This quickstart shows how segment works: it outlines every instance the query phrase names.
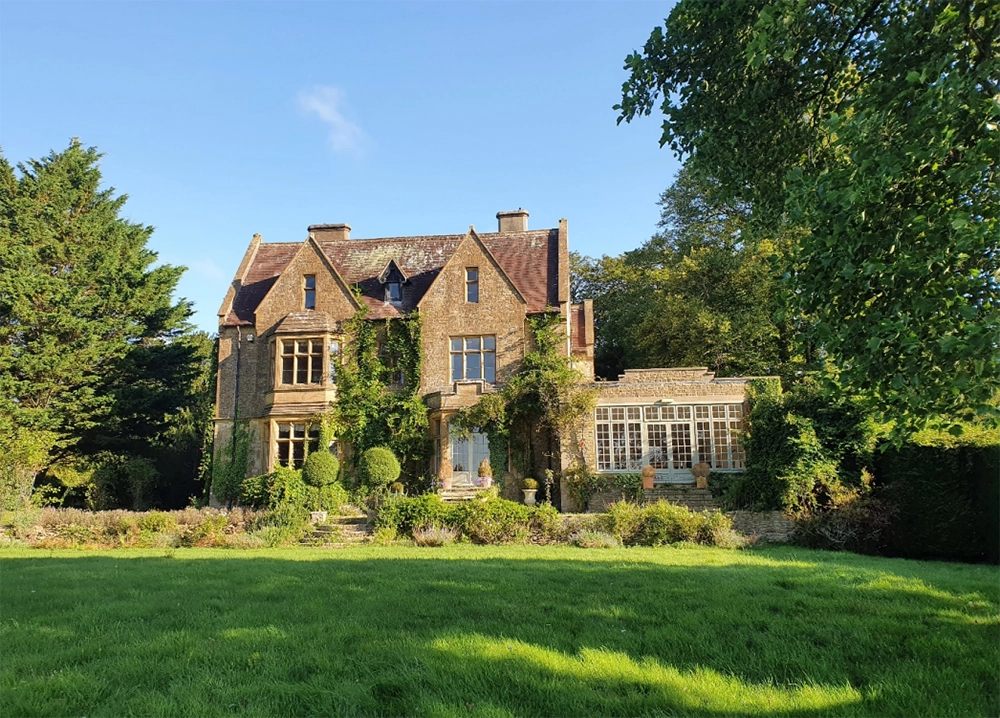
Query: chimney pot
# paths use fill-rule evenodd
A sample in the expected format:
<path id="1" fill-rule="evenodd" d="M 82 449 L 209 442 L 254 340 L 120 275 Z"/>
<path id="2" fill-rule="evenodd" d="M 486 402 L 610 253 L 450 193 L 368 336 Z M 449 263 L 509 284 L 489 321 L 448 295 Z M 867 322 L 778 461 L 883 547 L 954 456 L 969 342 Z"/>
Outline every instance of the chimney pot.
<path id="1" fill-rule="evenodd" d="M 325 224 L 310 225 L 307 230 L 318 241 L 349 240 L 351 228 L 350 225 L 343 223 Z"/>
<path id="2" fill-rule="evenodd" d="M 523 232 L 528 230 L 528 224 L 527 220 L 529 215 L 527 211 L 519 208 L 518 210 L 506 211 L 498 212 L 496 216 L 498 220 L 498 230 L 500 233 L 511 232 Z"/>

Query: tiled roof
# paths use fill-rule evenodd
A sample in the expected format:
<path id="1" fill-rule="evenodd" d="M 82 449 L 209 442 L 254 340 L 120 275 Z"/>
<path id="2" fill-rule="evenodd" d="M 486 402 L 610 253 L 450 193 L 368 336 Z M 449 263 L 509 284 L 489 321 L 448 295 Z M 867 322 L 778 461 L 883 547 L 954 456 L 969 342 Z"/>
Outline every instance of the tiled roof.
<path id="1" fill-rule="evenodd" d="M 336 322 L 332 320 L 329 315 L 321 311 L 309 310 L 311 311 L 294 312 L 287 315 L 275 326 L 275 333 L 293 333 L 316 332 L 325 333 L 335 328 Z"/>
<path id="2" fill-rule="evenodd" d="M 348 284 L 359 284 L 371 318 L 390 318 L 415 308 L 465 235 L 441 235 L 367 239 L 321 240 L 317 243 Z M 557 306 L 558 262 L 558 229 L 544 229 L 513 233 L 486 233 L 478 235 L 524 298 L 529 313 L 542 312 L 548 306 Z M 261 244 L 225 323 L 253 322 L 253 313 L 278 276 L 301 245 L 297 243 Z M 378 277 L 390 260 L 394 260 L 409 280 L 403 287 L 402 301 L 398 304 L 385 303 Z"/>
<path id="3" fill-rule="evenodd" d="M 225 325 L 253 324 L 255 310 L 283 270 L 302 245 L 298 243 L 277 243 L 265 244 L 261 243 L 254 259 L 245 276 L 242 285 L 233 300 L 232 309 L 226 318 Z"/>

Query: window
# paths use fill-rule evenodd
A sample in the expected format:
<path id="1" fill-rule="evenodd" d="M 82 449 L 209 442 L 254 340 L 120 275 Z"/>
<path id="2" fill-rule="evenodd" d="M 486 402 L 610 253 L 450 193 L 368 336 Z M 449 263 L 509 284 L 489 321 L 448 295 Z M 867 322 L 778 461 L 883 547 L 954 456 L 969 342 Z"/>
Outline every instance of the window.
<path id="1" fill-rule="evenodd" d="M 470 303 L 478 303 L 479 299 L 479 292 L 478 267 L 466 267 L 466 301 Z"/>
<path id="2" fill-rule="evenodd" d="M 281 384 L 285 385 L 302 384 L 321 384 L 323 379 L 323 341 L 318 339 L 281 340 Z"/>
<path id="3" fill-rule="evenodd" d="M 304 275 L 304 308 L 308 310 L 314 310 L 316 305 L 315 301 L 316 297 L 315 275 Z"/>
<path id="4" fill-rule="evenodd" d="M 305 423 L 285 422 L 277 423 L 276 448 L 277 465 L 300 469 L 305 461 L 307 444 L 310 452 L 318 450 L 319 427 L 315 425 L 309 425 Z"/>
<path id="5" fill-rule="evenodd" d="M 401 291 L 401 284 L 398 282 L 388 282 L 385 286 L 385 301 L 390 302 L 401 302 L 402 298 Z"/>
<path id="6" fill-rule="evenodd" d="M 739 441 L 739 432 L 742 427 L 742 404 L 715 404 L 711 405 L 652 406 L 602 406 L 595 409 L 597 470 L 610 472 L 637 471 L 648 463 L 658 470 L 688 471 L 695 463 L 704 462 L 718 470 L 744 469 L 744 453 Z"/>
<path id="7" fill-rule="evenodd" d="M 495 336 L 454 337 L 450 341 L 451 373 L 452 381 L 471 380 L 483 380 L 489 383 L 495 383 L 496 363 L 496 343 Z"/>
<path id="8" fill-rule="evenodd" d="M 387 344 L 379 342 L 378 345 L 378 353 L 380 361 L 387 370 L 388 384 L 392 385 L 405 386 L 405 373 L 401 367 L 398 353 L 390 350 Z"/>
<path id="9" fill-rule="evenodd" d="M 489 459 L 489 445 L 488 436 L 473 429 L 468 437 L 453 431 L 450 437 L 453 474 L 453 481 L 458 485 L 471 485 L 478 477 L 478 468 L 481 462 Z"/>

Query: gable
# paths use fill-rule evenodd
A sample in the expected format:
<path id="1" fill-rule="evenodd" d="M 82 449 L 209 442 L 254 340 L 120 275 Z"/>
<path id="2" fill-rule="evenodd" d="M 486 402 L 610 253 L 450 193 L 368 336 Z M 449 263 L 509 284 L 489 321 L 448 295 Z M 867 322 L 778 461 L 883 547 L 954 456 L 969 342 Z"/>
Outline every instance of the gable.
<path id="1" fill-rule="evenodd" d="M 320 239 L 315 243 L 348 286 L 358 286 L 370 318 L 393 318 L 415 309 L 466 235 L 465 234 L 364 239 Z M 520 232 L 484 233 L 476 235 L 524 299 L 528 313 L 542 313 L 547 307 L 559 305 L 559 232 L 556 228 Z M 260 244 L 243 281 L 232 302 L 232 309 L 223 320 L 224 326 L 253 322 L 256 310 L 294 256 L 305 243 Z M 402 302 L 393 304 L 386 303 L 380 276 L 392 260 L 406 278 Z"/>
<path id="2" fill-rule="evenodd" d="M 288 262 L 279 275 L 273 279 L 272 285 L 257 307 L 255 314 L 255 324 L 261 333 L 273 327 L 289 314 L 304 311 L 304 277 L 315 276 L 315 313 L 324 313 L 335 319 L 345 319 L 353 315 L 358 306 L 348 287 L 315 243 L 308 240 L 298 246 L 299 250 Z"/>

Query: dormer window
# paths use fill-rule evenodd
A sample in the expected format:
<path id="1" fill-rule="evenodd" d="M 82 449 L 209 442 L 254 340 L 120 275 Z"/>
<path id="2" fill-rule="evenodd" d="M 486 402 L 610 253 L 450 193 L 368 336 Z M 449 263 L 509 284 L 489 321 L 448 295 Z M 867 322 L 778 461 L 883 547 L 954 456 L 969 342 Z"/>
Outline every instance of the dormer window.
<path id="1" fill-rule="evenodd" d="M 316 292 L 315 275 L 304 275 L 304 308 L 307 310 L 314 310 L 316 306 Z"/>
<path id="2" fill-rule="evenodd" d="M 378 278 L 383 287 L 384 293 L 384 300 L 386 303 L 399 304 L 402 302 L 403 286 L 407 279 L 394 260 L 390 260 L 385 268 Z"/>

